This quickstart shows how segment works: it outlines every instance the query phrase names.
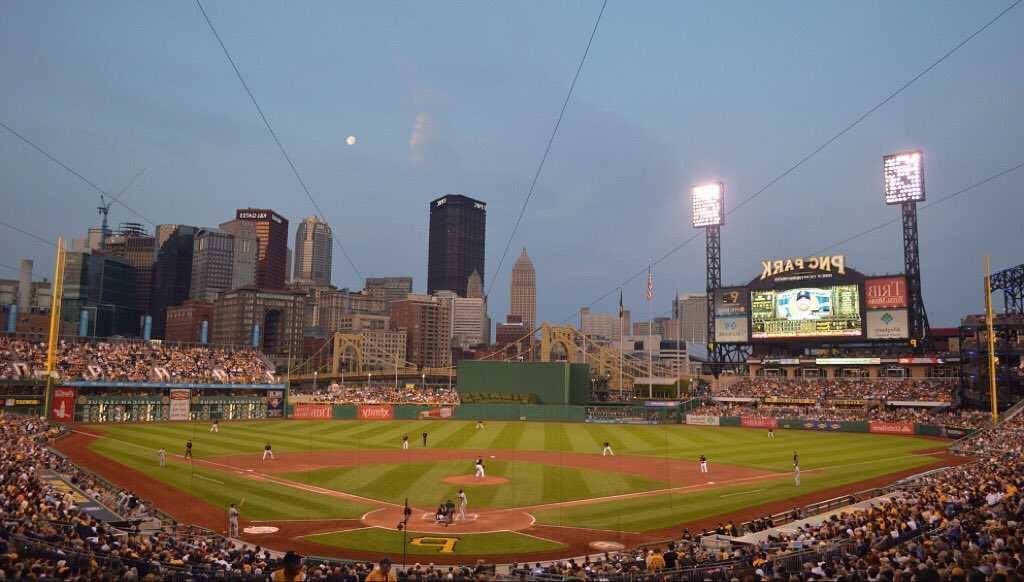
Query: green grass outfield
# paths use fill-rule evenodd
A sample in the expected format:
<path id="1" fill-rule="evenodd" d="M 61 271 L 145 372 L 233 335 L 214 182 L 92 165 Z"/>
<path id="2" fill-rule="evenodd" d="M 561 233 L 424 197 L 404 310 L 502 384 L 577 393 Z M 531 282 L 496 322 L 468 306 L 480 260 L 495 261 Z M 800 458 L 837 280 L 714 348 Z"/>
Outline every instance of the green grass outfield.
<path id="1" fill-rule="evenodd" d="M 218 434 L 209 433 L 209 423 L 175 423 L 101 426 L 108 436 L 89 445 L 97 452 L 220 507 L 245 497 L 245 517 L 255 520 L 357 518 L 373 506 L 259 481 L 171 460 L 168 469 L 158 471 L 155 451 L 161 447 L 174 454 L 181 454 L 185 440 L 193 440 L 197 458 L 245 454 L 260 455 L 266 442 L 272 443 L 275 453 L 333 450 L 365 450 L 370 457 L 375 450 L 400 448 L 402 434 L 408 434 L 413 448 L 420 448 L 420 433 L 428 431 L 430 448 L 574 452 L 600 454 L 603 441 L 611 441 L 617 455 L 696 460 L 702 452 L 714 463 L 724 463 L 789 474 L 794 450 L 800 452 L 803 486 L 797 489 L 789 477 L 702 489 L 534 511 L 537 523 L 611 530 L 647 531 L 848 484 L 908 469 L 925 469 L 936 459 L 915 452 L 939 446 L 939 442 L 901 436 L 792 430 L 775 430 L 775 439 L 767 439 L 765 430 L 677 425 L 613 425 L 525 422 L 487 422 L 484 429 L 476 430 L 474 421 L 256 421 L 222 423 Z M 501 460 L 488 462 L 488 474 L 510 478 L 510 485 L 467 487 L 471 502 L 480 507 L 511 507 L 543 504 L 664 488 L 666 483 L 609 472 Z M 326 468 L 283 475 L 292 480 L 400 504 L 407 495 L 414 504 L 434 506 L 440 497 L 452 497 L 459 487 L 440 482 L 442 476 L 470 473 L 466 461 Z"/>

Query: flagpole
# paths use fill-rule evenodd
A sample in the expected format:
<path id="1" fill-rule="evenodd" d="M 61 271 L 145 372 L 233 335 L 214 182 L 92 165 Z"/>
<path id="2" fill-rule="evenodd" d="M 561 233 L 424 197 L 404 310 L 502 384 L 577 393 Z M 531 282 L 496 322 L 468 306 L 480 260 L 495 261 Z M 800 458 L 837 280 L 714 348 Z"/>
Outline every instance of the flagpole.
<path id="1" fill-rule="evenodd" d="M 619 333 L 620 335 L 618 343 L 619 353 L 619 363 L 618 361 L 619 375 L 618 390 L 620 398 L 622 396 L 623 388 L 623 370 L 624 364 L 623 359 L 622 340 L 623 328 L 622 330 L 623 322 L 623 308 L 622 287 L 620 284 L 619 326 Z"/>
<path id="2" fill-rule="evenodd" d="M 649 338 L 652 340 L 648 347 L 649 363 L 649 398 L 653 398 L 653 336 L 652 313 L 653 283 L 651 269 L 651 263 L 649 258 L 647 299 L 648 305 L 648 330 Z"/>

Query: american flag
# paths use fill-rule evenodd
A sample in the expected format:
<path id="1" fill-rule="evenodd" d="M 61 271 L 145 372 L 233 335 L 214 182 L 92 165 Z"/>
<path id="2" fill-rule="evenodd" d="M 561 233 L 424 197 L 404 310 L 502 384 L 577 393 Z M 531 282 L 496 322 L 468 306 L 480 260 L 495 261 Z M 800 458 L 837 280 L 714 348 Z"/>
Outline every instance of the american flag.
<path id="1" fill-rule="evenodd" d="M 652 301 L 653 289 L 653 281 L 650 267 L 649 266 L 648 273 L 647 293 L 646 297 L 648 302 Z"/>

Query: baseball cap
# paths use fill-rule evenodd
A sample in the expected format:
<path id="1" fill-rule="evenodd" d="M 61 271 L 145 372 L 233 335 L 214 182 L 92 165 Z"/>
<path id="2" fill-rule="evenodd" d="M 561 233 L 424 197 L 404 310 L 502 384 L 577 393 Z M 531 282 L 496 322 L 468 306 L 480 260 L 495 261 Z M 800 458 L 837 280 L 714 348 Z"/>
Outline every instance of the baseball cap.
<path id="1" fill-rule="evenodd" d="M 382 559 L 381 558 L 380 563 L 382 565 L 391 565 L 391 562 L 389 558 L 386 557 Z"/>
<path id="2" fill-rule="evenodd" d="M 804 298 L 809 299 L 811 298 L 810 292 L 806 290 L 802 290 L 797 293 L 796 299 L 800 299 Z"/>

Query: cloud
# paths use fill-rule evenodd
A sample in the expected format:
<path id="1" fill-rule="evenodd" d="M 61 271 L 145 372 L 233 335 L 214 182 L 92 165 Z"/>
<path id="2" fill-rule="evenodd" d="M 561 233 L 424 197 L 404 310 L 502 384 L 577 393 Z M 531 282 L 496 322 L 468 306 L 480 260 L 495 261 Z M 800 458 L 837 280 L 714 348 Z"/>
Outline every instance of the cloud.
<path id="1" fill-rule="evenodd" d="M 411 163 L 415 165 L 423 165 L 428 148 L 437 141 L 434 119 L 425 112 L 420 112 L 417 116 L 413 130 L 409 138 L 408 143 L 412 154 L 411 159 Z"/>

